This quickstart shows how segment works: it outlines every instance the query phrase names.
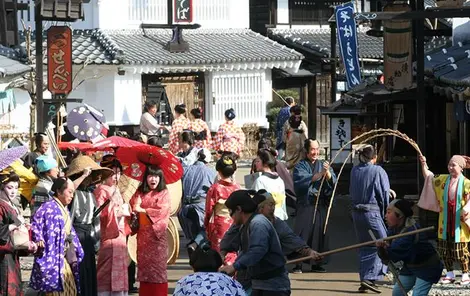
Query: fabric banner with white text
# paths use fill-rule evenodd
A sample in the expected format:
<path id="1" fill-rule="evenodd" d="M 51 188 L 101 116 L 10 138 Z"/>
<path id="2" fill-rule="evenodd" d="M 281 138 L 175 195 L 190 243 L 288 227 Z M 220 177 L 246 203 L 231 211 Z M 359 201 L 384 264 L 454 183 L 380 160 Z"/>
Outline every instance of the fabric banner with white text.
<path id="1" fill-rule="evenodd" d="M 354 6 L 352 2 L 349 2 L 335 7 L 335 14 L 337 26 L 337 33 L 340 50 L 341 58 L 344 64 L 346 73 L 347 83 L 349 89 L 353 88 L 361 83 L 361 74 L 358 54 L 356 22 L 354 15 Z"/>

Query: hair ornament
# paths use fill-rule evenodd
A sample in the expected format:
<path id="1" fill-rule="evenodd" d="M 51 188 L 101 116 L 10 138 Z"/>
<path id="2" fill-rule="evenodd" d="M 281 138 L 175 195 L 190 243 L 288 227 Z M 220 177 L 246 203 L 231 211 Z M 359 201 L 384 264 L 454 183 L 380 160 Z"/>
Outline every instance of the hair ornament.
<path id="1" fill-rule="evenodd" d="M 233 165 L 233 160 L 228 157 L 224 157 L 223 159 L 223 163 L 226 165 Z"/>

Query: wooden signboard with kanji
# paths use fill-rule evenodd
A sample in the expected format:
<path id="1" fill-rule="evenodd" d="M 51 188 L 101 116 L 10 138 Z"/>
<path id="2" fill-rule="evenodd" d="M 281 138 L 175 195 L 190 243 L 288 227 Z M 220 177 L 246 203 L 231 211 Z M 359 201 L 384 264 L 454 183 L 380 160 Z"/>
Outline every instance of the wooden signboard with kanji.
<path id="1" fill-rule="evenodd" d="M 174 0 L 174 6 L 175 22 L 178 23 L 191 23 L 193 14 L 192 10 L 193 10 L 192 0 Z"/>
<path id="2" fill-rule="evenodd" d="M 64 95 L 70 93 L 72 90 L 72 30 L 66 26 L 51 26 L 47 33 L 47 47 L 48 81 L 48 90 L 54 95 Z"/>

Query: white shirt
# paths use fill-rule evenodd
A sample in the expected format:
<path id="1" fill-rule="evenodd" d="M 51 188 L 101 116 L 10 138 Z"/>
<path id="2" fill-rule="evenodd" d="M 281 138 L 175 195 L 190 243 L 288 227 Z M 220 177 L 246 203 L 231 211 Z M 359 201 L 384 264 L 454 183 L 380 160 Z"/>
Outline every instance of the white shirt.
<path id="1" fill-rule="evenodd" d="M 251 188 L 257 191 L 263 189 L 264 189 L 272 195 L 276 203 L 274 214 L 277 217 L 282 220 L 287 220 L 288 216 L 286 208 L 286 204 L 285 200 L 286 198 L 284 181 L 277 175 L 273 173 L 264 173 L 256 179 Z"/>

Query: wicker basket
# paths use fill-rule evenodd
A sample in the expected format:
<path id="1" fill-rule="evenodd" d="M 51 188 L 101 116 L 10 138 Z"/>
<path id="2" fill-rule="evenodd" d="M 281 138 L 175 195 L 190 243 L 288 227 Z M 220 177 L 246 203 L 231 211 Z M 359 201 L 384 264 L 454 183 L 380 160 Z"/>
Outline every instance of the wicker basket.
<path id="1" fill-rule="evenodd" d="M 440 8 L 458 8 L 463 7 L 463 2 L 464 4 L 465 0 L 436 0 L 436 6 Z"/>

